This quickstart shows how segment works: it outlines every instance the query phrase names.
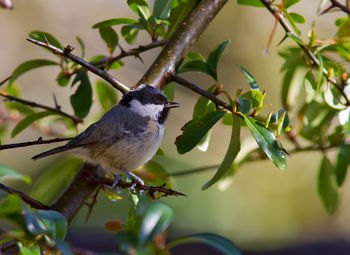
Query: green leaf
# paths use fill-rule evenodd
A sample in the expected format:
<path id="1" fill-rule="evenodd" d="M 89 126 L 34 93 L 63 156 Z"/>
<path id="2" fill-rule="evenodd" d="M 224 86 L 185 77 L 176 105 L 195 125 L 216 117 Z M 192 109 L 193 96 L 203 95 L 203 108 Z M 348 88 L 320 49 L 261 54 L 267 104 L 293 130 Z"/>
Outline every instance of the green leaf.
<path id="1" fill-rule="evenodd" d="M 258 7 L 265 7 L 260 0 L 237 0 L 238 5 L 239 4 L 251 6 Z"/>
<path id="2" fill-rule="evenodd" d="M 31 180 L 30 176 L 24 175 L 20 173 L 19 173 L 15 170 L 4 165 L 0 165 L 0 181 L 9 180 L 21 180 L 28 184 L 31 184 Z"/>
<path id="3" fill-rule="evenodd" d="M 153 8 L 153 16 L 156 18 L 164 19 L 168 19 L 170 15 L 170 12 L 173 0 L 155 0 Z"/>
<path id="4" fill-rule="evenodd" d="M 350 42 L 350 19 L 349 19 L 345 21 L 340 25 L 339 26 L 338 30 L 334 39 L 338 42 L 341 43 L 346 43 Z"/>
<path id="5" fill-rule="evenodd" d="M 128 44 L 134 44 L 136 40 L 139 30 L 140 29 L 133 27 L 135 26 L 123 26 L 121 30 L 121 33 L 123 37 Z"/>
<path id="6" fill-rule="evenodd" d="M 292 18 L 293 19 L 295 23 L 301 23 L 299 24 L 305 23 L 305 18 L 301 15 L 297 13 L 293 12 L 291 12 L 289 13 Z"/>
<path id="7" fill-rule="evenodd" d="M 283 3 L 284 1 L 284 6 L 286 9 L 292 6 L 293 5 L 294 5 L 300 1 L 301 0 L 284 0 Z"/>
<path id="8" fill-rule="evenodd" d="M 321 85 L 323 81 L 323 67 L 324 69 L 323 63 L 323 59 L 321 55 L 322 54 L 317 54 L 318 60 L 319 60 L 318 77 L 316 85 L 316 96 L 319 92 L 319 90 Z"/>
<path id="9" fill-rule="evenodd" d="M 163 92 L 167 97 L 168 101 L 172 101 L 174 100 L 175 92 L 175 84 L 176 86 L 175 82 L 170 82 L 172 83 L 167 84 L 163 91 Z"/>
<path id="10" fill-rule="evenodd" d="M 107 68 L 110 70 L 118 70 L 122 69 L 122 68 L 124 65 L 125 64 L 121 61 L 115 61 Z"/>
<path id="11" fill-rule="evenodd" d="M 246 78 L 250 86 L 251 90 L 259 90 L 259 87 L 257 82 L 253 76 L 244 68 L 241 65 L 240 67 L 241 71 L 242 71 Z"/>
<path id="12" fill-rule="evenodd" d="M 77 35 L 76 39 L 78 42 L 80 46 L 81 50 L 81 58 L 84 58 L 85 54 L 85 45 L 82 39 L 78 36 Z"/>
<path id="13" fill-rule="evenodd" d="M 146 0 L 127 0 L 127 4 L 129 5 L 130 9 L 134 11 L 138 16 L 146 21 L 151 17 L 151 14 L 149 6 Z"/>
<path id="14" fill-rule="evenodd" d="M 20 76 L 26 72 L 27 72 L 33 69 L 42 67 L 50 65 L 57 65 L 59 64 L 55 62 L 50 60 L 44 59 L 38 59 L 34 60 L 31 60 L 23 63 L 18 66 L 13 72 L 11 76 L 11 78 L 9 82 L 10 85 Z"/>
<path id="15" fill-rule="evenodd" d="M 215 74 L 215 78 L 213 79 L 217 80 L 217 66 L 220 58 L 224 50 L 230 41 L 228 40 L 226 40 L 215 47 L 214 49 L 209 55 L 207 60 L 207 64 L 212 71 L 213 74 Z"/>
<path id="16" fill-rule="evenodd" d="M 139 243 L 141 246 L 152 240 L 156 234 L 163 232 L 170 224 L 173 220 L 174 216 L 174 210 L 170 207 L 164 203 L 160 201 L 155 201 L 150 205 L 145 214 L 142 221 L 140 230 L 139 235 Z"/>
<path id="17" fill-rule="evenodd" d="M 288 32 L 287 31 L 287 35 L 294 41 L 298 44 L 304 46 L 304 42 L 297 36 L 292 33 Z"/>
<path id="18" fill-rule="evenodd" d="M 192 116 L 192 118 L 195 118 L 205 114 L 208 112 L 208 106 L 211 101 L 206 97 L 202 96 L 200 96 L 195 105 L 194 108 Z M 213 85 L 206 90 L 209 92 L 213 93 L 216 87 L 216 84 Z M 215 110 L 215 108 L 213 109 L 211 109 L 211 111 Z"/>
<path id="19" fill-rule="evenodd" d="M 68 85 L 70 80 L 71 75 L 69 75 L 65 73 L 62 70 L 58 75 L 56 79 L 57 83 L 61 86 L 64 87 Z"/>
<path id="20" fill-rule="evenodd" d="M 143 24 L 142 24 L 138 21 L 134 19 L 128 18 L 115 18 L 107 20 L 95 24 L 94 23 L 93 28 L 97 29 L 95 28 L 109 27 L 117 25 L 125 24 L 126 25 L 132 25 L 139 26 L 137 27 L 143 28 Z"/>
<path id="21" fill-rule="evenodd" d="M 16 194 L 9 194 L 8 196 L 0 198 L 0 216 L 3 217 L 7 217 L 11 220 L 11 216 L 17 214 L 21 214 L 23 210 L 23 204 L 21 198 Z M 19 224 L 22 222 L 18 222 Z"/>
<path id="22" fill-rule="evenodd" d="M 185 124 L 182 128 L 183 134 L 176 138 L 176 143 L 177 149 L 180 154 L 186 153 L 194 148 L 202 139 L 215 123 L 221 119 L 226 112 L 224 111 L 215 111 L 213 112 L 209 112 L 192 120 Z"/>
<path id="23" fill-rule="evenodd" d="M 201 233 L 197 234 L 194 234 L 178 238 L 170 242 L 167 246 L 168 249 L 172 249 L 171 248 L 182 244 L 195 243 L 203 243 L 208 245 L 216 249 L 225 255 L 242 255 L 241 251 L 239 249 L 234 243 L 227 239 L 221 236 L 215 234 L 209 233 Z"/>
<path id="24" fill-rule="evenodd" d="M 113 28 L 109 27 L 103 27 L 99 29 L 99 32 L 102 38 L 106 43 L 108 48 L 109 53 L 112 54 L 118 44 L 119 40 L 118 35 L 114 30 Z"/>
<path id="25" fill-rule="evenodd" d="M 43 31 L 35 30 L 36 31 L 32 31 L 29 35 L 29 37 L 39 41 L 47 43 L 46 42 L 46 40 L 52 45 L 60 49 L 63 49 L 63 47 L 61 43 L 52 35 L 48 33 Z"/>
<path id="26" fill-rule="evenodd" d="M 32 124 L 36 121 L 50 115 L 56 114 L 56 113 L 49 111 L 42 111 L 44 112 L 39 112 L 31 114 L 26 117 L 16 125 L 11 134 L 11 136 L 12 138 L 16 136 L 21 132 Z"/>
<path id="27" fill-rule="evenodd" d="M 96 90 L 99 101 L 101 105 L 105 112 L 111 108 L 116 105 L 117 101 L 117 96 L 116 91 L 114 88 L 110 87 L 112 86 L 101 80 L 97 80 L 96 83 Z"/>
<path id="28" fill-rule="evenodd" d="M 286 168 L 286 160 L 285 155 L 283 149 L 278 145 L 277 140 L 273 134 L 267 129 L 263 126 L 259 124 L 256 120 L 250 117 L 243 115 L 244 117 L 245 122 L 250 130 L 255 139 L 259 146 L 272 161 L 276 166 L 283 170 L 284 169 Z"/>
<path id="29" fill-rule="evenodd" d="M 77 82 L 80 82 L 79 86 L 75 93 L 70 97 L 70 101 L 75 113 L 75 115 L 79 117 L 79 118 L 83 118 L 87 116 L 90 110 L 90 108 L 92 104 L 92 91 L 91 84 L 89 80 L 88 76 L 85 70 L 80 70 L 76 76 L 72 84 L 72 88 Z"/>
<path id="30" fill-rule="evenodd" d="M 318 192 L 324 205 L 326 209 L 329 214 L 333 214 L 335 211 L 338 205 L 339 197 L 339 191 L 337 185 L 334 166 L 332 164 L 326 156 L 324 156 L 321 163 L 318 179 Z"/>
<path id="31" fill-rule="evenodd" d="M 212 179 L 207 182 L 202 186 L 202 190 L 204 190 L 208 188 L 214 184 L 222 178 L 231 168 L 235 158 L 240 150 L 241 145 L 240 144 L 240 122 L 239 117 L 232 113 L 232 129 L 230 143 L 228 149 L 224 158 L 220 166 L 215 174 L 212 178 Z"/>
<path id="32" fill-rule="evenodd" d="M 38 215 L 40 218 L 49 229 L 51 229 L 54 238 L 60 240 L 64 240 L 65 237 L 67 232 L 67 225 L 66 218 L 60 213 L 56 211 L 50 210 L 38 210 Z"/>
<path id="33" fill-rule="evenodd" d="M 216 79 L 216 75 L 212 70 L 206 63 L 202 61 L 196 60 L 197 61 L 192 61 L 188 62 L 181 66 L 179 70 L 178 69 L 178 73 L 191 72 L 199 72 L 204 73 L 210 75 L 215 81 Z"/>
<path id="34" fill-rule="evenodd" d="M 40 248 L 41 247 L 37 245 L 27 246 L 23 246 L 23 244 L 19 242 L 17 244 L 19 248 L 19 255 L 40 255 L 41 253 Z"/>
<path id="35" fill-rule="evenodd" d="M 296 37 L 301 35 L 300 31 L 296 25 L 292 16 L 286 9 L 282 9 L 282 11 L 286 18 L 289 22 L 292 27 L 295 34 L 289 33 L 292 35 L 288 35 L 291 37 L 294 36 L 300 41 L 302 42 L 300 38 Z M 293 39 L 294 41 L 294 38 L 292 38 Z M 296 36 L 294 35 L 296 35 L 298 36 Z"/>
<path id="36" fill-rule="evenodd" d="M 341 143 L 341 144 L 339 147 L 339 152 L 338 152 L 336 164 L 335 169 L 336 178 L 338 186 L 341 187 L 344 182 L 350 162 L 349 157 L 350 159 L 350 151 L 349 146 L 344 144 L 345 143 Z"/>
<path id="37" fill-rule="evenodd" d="M 260 90 L 251 90 L 249 91 L 248 91 L 241 96 L 243 98 L 249 99 L 251 103 L 251 107 L 255 107 L 259 109 L 261 108 L 263 103 L 264 95 Z"/>
<path id="38" fill-rule="evenodd" d="M 186 57 L 185 58 L 185 62 L 189 62 L 198 60 L 199 61 L 205 62 L 205 58 L 199 53 L 194 51 L 190 51 Z"/>
<path id="39" fill-rule="evenodd" d="M 341 17 L 335 20 L 335 25 L 339 27 L 339 26 L 349 19 L 348 17 Z"/>
<path id="40" fill-rule="evenodd" d="M 284 109 L 280 109 L 277 114 L 277 118 L 278 122 L 282 129 L 286 129 L 288 127 L 289 123 L 289 117 L 287 111 Z M 284 118 L 283 116 L 284 114 Z"/>
<path id="41" fill-rule="evenodd" d="M 248 99 L 240 96 L 239 95 L 237 99 L 239 106 L 239 111 L 244 114 L 248 114 L 252 107 L 252 103 L 251 100 Z"/>

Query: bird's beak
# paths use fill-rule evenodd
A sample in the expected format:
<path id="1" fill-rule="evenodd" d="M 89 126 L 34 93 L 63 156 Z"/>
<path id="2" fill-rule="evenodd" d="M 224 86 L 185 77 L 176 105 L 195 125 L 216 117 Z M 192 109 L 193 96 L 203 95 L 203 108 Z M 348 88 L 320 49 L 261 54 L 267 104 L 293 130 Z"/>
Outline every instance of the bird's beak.
<path id="1" fill-rule="evenodd" d="M 180 104 L 175 102 L 170 102 L 166 103 L 164 107 L 167 108 L 175 108 L 180 106 Z"/>

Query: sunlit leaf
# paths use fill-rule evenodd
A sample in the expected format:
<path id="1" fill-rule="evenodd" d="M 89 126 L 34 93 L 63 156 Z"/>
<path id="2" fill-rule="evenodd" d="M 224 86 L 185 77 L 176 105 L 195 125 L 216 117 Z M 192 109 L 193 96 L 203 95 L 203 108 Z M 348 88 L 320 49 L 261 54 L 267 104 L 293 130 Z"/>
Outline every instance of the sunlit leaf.
<path id="1" fill-rule="evenodd" d="M 214 75 L 213 79 L 217 80 L 217 66 L 220 58 L 224 50 L 230 41 L 228 40 L 226 40 L 215 47 L 213 51 L 211 51 L 207 59 L 207 64 L 211 70 L 211 71 Z"/>
<path id="2" fill-rule="evenodd" d="M 143 25 L 138 21 L 134 19 L 128 18 L 115 18 L 107 20 L 95 24 L 94 26 L 93 24 L 93 28 L 97 28 L 108 27 L 118 25 L 123 25 L 121 24 L 127 25 L 131 25 L 138 26 L 140 29 L 143 28 Z"/>
<path id="3" fill-rule="evenodd" d="M 216 75 L 208 65 L 204 62 L 199 60 L 194 60 L 196 61 L 192 61 L 188 62 L 181 66 L 179 70 L 178 69 L 178 73 L 191 72 L 199 72 L 204 73 L 210 75 L 215 81 L 216 79 Z"/>
<path id="4" fill-rule="evenodd" d="M 337 42 L 342 43 L 350 42 L 350 19 L 347 20 L 343 22 L 339 26 L 338 30 L 336 34 L 335 39 Z"/>
<path id="5" fill-rule="evenodd" d="M 109 53 L 112 54 L 118 44 L 119 40 L 118 35 L 114 30 L 113 28 L 109 27 L 103 27 L 99 29 L 99 32 L 102 38 L 105 42 L 107 45 Z"/>
<path id="6" fill-rule="evenodd" d="M 127 2 L 131 10 L 133 10 L 139 17 L 144 18 L 145 21 L 147 21 L 149 17 L 150 19 L 151 14 L 149 6 L 146 0 L 127 0 Z"/>
<path id="7" fill-rule="evenodd" d="M 259 87 L 257 82 L 253 76 L 244 68 L 241 65 L 240 67 L 241 71 L 242 71 L 246 78 L 250 86 L 251 90 L 259 90 Z"/>
<path id="8" fill-rule="evenodd" d="M 35 245 L 27 246 L 23 246 L 23 244 L 19 242 L 17 244 L 19 248 L 19 255 L 39 255 L 41 254 L 40 247 L 41 246 Z"/>
<path id="9" fill-rule="evenodd" d="M 349 146 L 344 144 L 345 143 L 341 143 L 340 147 L 339 145 L 339 150 L 335 167 L 335 171 L 337 183 L 339 187 L 343 184 L 347 174 L 349 163 L 350 165 L 350 151 Z"/>
<path id="10" fill-rule="evenodd" d="M 172 83 L 167 84 L 163 91 L 164 93 L 167 97 L 168 101 L 172 101 L 174 100 L 175 92 L 175 86 L 176 84 L 174 82 L 170 82 Z"/>
<path id="11" fill-rule="evenodd" d="M 53 236 L 55 239 L 64 240 L 65 237 L 67 232 L 67 225 L 66 218 L 60 213 L 56 211 L 50 210 L 38 210 L 38 215 L 47 227 L 48 228 L 52 230 Z"/>
<path id="12" fill-rule="evenodd" d="M 123 26 L 121 30 L 121 33 L 123 37 L 128 44 L 134 44 L 136 40 L 139 30 L 139 29 L 132 26 Z"/>
<path id="13" fill-rule="evenodd" d="M 31 184 L 31 179 L 28 175 L 24 175 L 11 168 L 4 165 L 0 165 L 0 181 L 9 180 L 21 180 L 28 184 Z"/>
<path id="14" fill-rule="evenodd" d="M 198 60 L 204 62 L 205 62 L 205 58 L 199 53 L 194 51 L 190 51 L 186 57 L 185 58 L 185 62 L 195 61 Z"/>
<path id="15" fill-rule="evenodd" d="M 153 10 L 153 16 L 156 18 L 164 19 L 168 19 L 169 17 L 172 4 L 173 0 L 155 0 Z"/>
<path id="16" fill-rule="evenodd" d="M 305 18 L 301 15 L 297 13 L 293 12 L 291 12 L 289 13 L 292 18 L 293 19 L 295 23 L 301 23 L 299 24 L 305 23 Z"/>
<path id="17" fill-rule="evenodd" d="M 96 90 L 99 101 L 101 105 L 105 112 L 111 108 L 116 105 L 117 101 L 117 94 L 115 89 L 105 82 L 100 80 L 97 80 L 96 83 Z"/>

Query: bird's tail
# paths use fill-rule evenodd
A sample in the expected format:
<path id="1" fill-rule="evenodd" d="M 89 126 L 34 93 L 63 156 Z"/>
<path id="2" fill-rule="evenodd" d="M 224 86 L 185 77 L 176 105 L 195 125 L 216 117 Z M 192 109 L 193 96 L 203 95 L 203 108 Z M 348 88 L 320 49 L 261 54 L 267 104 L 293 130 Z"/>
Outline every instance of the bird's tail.
<path id="1" fill-rule="evenodd" d="M 58 147 L 45 152 L 39 154 L 32 157 L 33 160 L 35 160 L 45 157 L 58 153 L 59 153 L 70 149 L 72 149 L 67 146 L 60 146 L 62 147 Z"/>

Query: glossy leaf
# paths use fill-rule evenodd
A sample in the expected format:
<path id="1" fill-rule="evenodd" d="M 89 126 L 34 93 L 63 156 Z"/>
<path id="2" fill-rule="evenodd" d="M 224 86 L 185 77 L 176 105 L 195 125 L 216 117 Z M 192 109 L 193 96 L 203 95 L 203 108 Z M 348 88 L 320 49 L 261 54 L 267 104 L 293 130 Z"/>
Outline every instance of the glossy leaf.
<path id="1" fill-rule="evenodd" d="M 259 146 L 278 168 L 282 169 L 282 170 L 286 168 L 286 160 L 285 155 L 283 149 L 278 145 L 276 137 L 267 129 L 263 126 L 259 124 L 256 120 L 250 117 L 243 115 L 246 123 L 251 132 Z"/>
<path id="2" fill-rule="evenodd" d="M 248 114 L 252 107 L 252 103 L 251 100 L 248 99 L 240 96 L 238 96 L 237 100 L 239 107 L 239 111 L 244 114 Z"/>
<path id="3" fill-rule="evenodd" d="M 286 129 L 288 127 L 289 123 L 289 117 L 287 111 L 284 109 L 280 109 L 277 114 L 277 122 L 281 124 L 278 125 L 281 125 L 281 129 Z M 283 116 L 284 114 L 284 118 Z"/>
<path id="4" fill-rule="evenodd" d="M 0 181 L 9 180 L 21 180 L 28 184 L 31 184 L 31 180 L 30 176 L 24 175 L 11 168 L 4 165 L 0 165 Z"/>
<path id="5" fill-rule="evenodd" d="M 248 91 L 241 96 L 243 98 L 250 100 L 251 104 L 251 107 L 261 108 L 263 103 L 264 95 L 260 90 L 251 90 L 249 91 Z"/>
<path id="6" fill-rule="evenodd" d="M 232 114 L 232 126 L 231 137 L 228 149 L 224 158 L 220 166 L 215 174 L 212 178 L 211 180 L 210 180 L 202 186 L 202 190 L 204 190 L 208 188 L 214 184 L 218 181 L 230 170 L 235 159 L 237 155 L 240 150 L 240 124 L 239 117 L 234 114 Z"/>
<path id="7" fill-rule="evenodd" d="M 299 23 L 301 24 L 305 23 L 305 18 L 301 15 L 297 13 L 293 12 L 289 13 L 292 18 L 293 19 L 295 23 Z"/>
<path id="8" fill-rule="evenodd" d="M 36 121 L 45 117 L 55 114 L 56 113 L 48 111 L 44 111 L 42 112 L 34 113 L 29 115 L 26 117 L 16 125 L 11 134 L 11 136 L 12 138 L 16 136 Z"/>
<path id="9" fill-rule="evenodd" d="M 257 82 L 253 76 L 244 68 L 241 65 L 240 67 L 241 71 L 242 71 L 246 78 L 250 86 L 251 90 L 259 90 L 259 87 Z"/>
<path id="10" fill-rule="evenodd" d="M 136 41 L 137 36 L 139 31 L 139 29 L 132 26 L 123 26 L 121 30 L 121 33 L 123 37 L 128 44 L 134 44 Z"/>
<path id="11" fill-rule="evenodd" d="M 53 236 L 55 239 L 64 240 L 65 237 L 67 232 L 67 225 L 66 218 L 60 213 L 56 211 L 50 210 L 38 210 L 38 215 L 47 227 L 48 228 L 52 230 Z"/>
<path id="12" fill-rule="evenodd" d="M 82 71 L 79 71 L 74 80 L 72 84 L 72 88 L 76 83 L 80 83 L 78 88 L 74 94 L 70 97 L 70 101 L 75 113 L 75 115 L 79 117 L 79 118 L 83 118 L 87 116 L 90 110 L 90 108 L 92 104 L 92 91 L 91 84 L 89 80 L 88 76 L 85 70 L 80 70 Z"/>
<path id="13" fill-rule="evenodd" d="M 60 49 L 63 49 L 63 47 L 61 43 L 52 35 L 48 33 L 43 31 L 36 30 L 31 32 L 30 31 L 29 37 L 39 41 L 47 43 L 46 42 L 46 40 L 52 45 Z"/>
<path id="14" fill-rule="evenodd" d="M 153 16 L 156 18 L 164 19 L 168 19 L 169 17 L 172 4 L 173 0 L 155 0 L 153 10 Z"/>
<path id="15" fill-rule="evenodd" d="M 222 253 L 220 254 L 229 255 L 242 255 L 241 251 L 239 249 L 234 243 L 227 239 L 221 236 L 215 234 L 209 233 L 202 233 L 198 234 L 194 234 L 178 238 L 170 242 L 167 247 L 169 249 L 182 244 L 195 243 L 203 243 L 208 245 L 216 249 Z"/>
<path id="16" fill-rule="evenodd" d="M 142 221 L 139 233 L 139 245 L 143 246 L 149 241 L 153 240 L 154 236 L 159 233 L 163 232 L 172 222 L 174 217 L 174 210 L 170 207 L 164 203 L 160 201 L 154 201 L 148 208 L 142 220 Z"/>
<path id="17" fill-rule="evenodd" d="M 204 73 L 210 75 L 215 81 L 216 79 L 216 75 L 212 70 L 206 63 L 202 61 L 196 60 L 197 61 L 192 61 L 188 62 L 181 66 L 179 70 L 178 69 L 178 73 L 191 72 L 199 72 Z"/>
<path id="18" fill-rule="evenodd" d="M 139 17 L 144 18 L 145 21 L 147 21 L 149 17 L 150 19 L 151 14 L 149 6 L 146 0 L 127 0 L 127 2 L 131 10 L 133 10 Z"/>
<path id="19" fill-rule="evenodd" d="M 57 62 L 45 59 L 38 59 L 34 60 L 31 60 L 23 63 L 18 66 L 13 72 L 11 76 L 11 78 L 9 82 L 10 85 L 20 76 L 25 73 L 31 70 L 42 67 L 52 65 L 58 65 L 58 63 Z"/>
<path id="20" fill-rule="evenodd" d="M 97 29 L 95 28 L 109 27 L 117 25 L 123 25 L 121 24 L 128 25 L 132 25 L 140 27 L 140 29 L 143 28 L 143 25 L 138 21 L 134 19 L 128 18 L 115 18 L 107 20 L 95 24 L 94 23 L 93 28 Z"/>
<path id="21" fill-rule="evenodd" d="M 117 94 L 115 89 L 105 82 L 100 80 L 97 80 L 96 83 L 96 90 L 99 102 L 104 110 L 104 111 L 108 111 L 111 108 L 116 105 L 117 101 Z"/>
<path id="22" fill-rule="evenodd" d="M 217 66 L 220 58 L 224 50 L 230 41 L 228 40 L 226 40 L 215 47 L 214 49 L 209 55 L 207 59 L 207 64 L 211 70 L 211 71 L 214 75 L 213 79 L 217 80 Z"/>
<path id="23" fill-rule="evenodd" d="M 118 35 L 114 30 L 113 28 L 109 27 L 103 27 L 99 29 L 99 32 L 102 38 L 105 42 L 107 45 L 109 53 L 112 54 L 118 44 L 119 40 Z"/>
<path id="24" fill-rule="evenodd" d="M 237 0 L 238 5 L 239 4 L 251 6 L 256 7 L 264 7 L 264 6 L 260 0 Z"/>
<path id="25" fill-rule="evenodd" d="M 199 53 L 194 51 L 190 51 L 186 57 L 185 58 L 185 62 L 196 61 L 198 60 L 199 61 L 205 62 L 205 58 Z"/>
<path id="26" fill-rule="evenodd" d="M 332 164 L 326 156 L 324 156 L 322 160 L 319 172 L 318 181 L 318 192 L 320 196 L 324 206 L 329 214 L 333 214 L 335 211 L 338 205 L 339 199 L 339 191 L 337 185 L 334 166 Z"/>
<path id="27" fill-rule="evenodd" d="M 338 151 L 337 159 L 335 167 L 335 171 L 337 183 L 337 184 L 340 188 L 344 182 L 345 179 L 347 174 L 349 163 L 350 165 L 350 151 L 349 146 L 342 143 L 339 147 L 339 153 Z"/>
<path id="28" fill-rule="evenodd" d="M 220 120 L 226 112 L 224 111 L 216 111 L 212 112 L 209 112 L 206 114 L 198 117 L 192 120 L 185 124 L 183 128 L 182 127 L 183 134 L 177 137 L 176 144 L 178 152 L 181 154 L 185 153 L 193 149 L 203 138 L 216 122 Z"/>

